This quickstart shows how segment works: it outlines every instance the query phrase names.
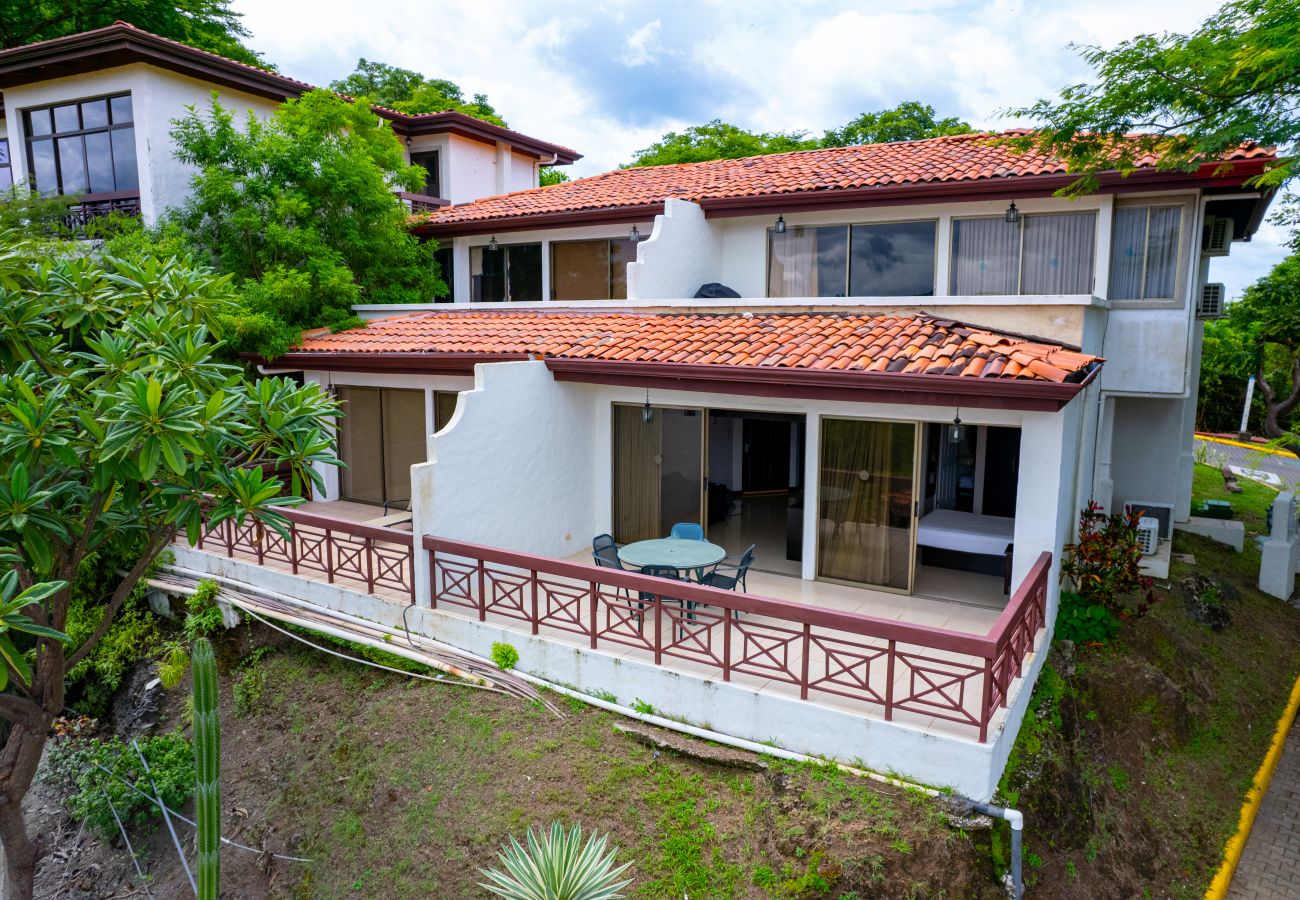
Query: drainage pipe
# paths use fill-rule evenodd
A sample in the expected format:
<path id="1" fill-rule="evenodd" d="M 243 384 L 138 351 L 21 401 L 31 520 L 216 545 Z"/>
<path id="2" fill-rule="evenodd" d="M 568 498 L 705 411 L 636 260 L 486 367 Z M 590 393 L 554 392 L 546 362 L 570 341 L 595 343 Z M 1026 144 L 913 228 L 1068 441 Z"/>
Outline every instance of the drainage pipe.
<path id="1" fill-rule="evenodd" d="M 1022 861 L 1023 814 L 1017 810 L 988 804 L 906 780 L 734 736 L 637 710 L 555 683 L 514 668 L 512 673 L 525 681 L 607 711 L 651 725 L 738 749 L 796 762 L 812 762 L 823 765 L 829 764 L 849 774 L 937 798 L 956 809 L 972 810 L 1008 821 L 1011 828 L 1011 870 L 1013 886 L 1013 900 L 1023 900 Z M 229 576 L 212 575 L 172 564 L 171 568 L 188 576 L 206 578 L 262 593 L 266 596 L 287 601 L 301 607 L 305 602 L 271 589 L 250 586 Z M 433 646 L 482 661 L 485 666 L 496 667 L 490 660 L 425 635 L 420 635 L 421 640 Z M 330 615 L 344 621 L 351 620 L 370 628 L 386 629 L 386 626 L 329 608 Z M 400 648 L 385 643 L 381 649 L 400 653 Z M 336 635 L 355 640 L 346 633 Z"/>

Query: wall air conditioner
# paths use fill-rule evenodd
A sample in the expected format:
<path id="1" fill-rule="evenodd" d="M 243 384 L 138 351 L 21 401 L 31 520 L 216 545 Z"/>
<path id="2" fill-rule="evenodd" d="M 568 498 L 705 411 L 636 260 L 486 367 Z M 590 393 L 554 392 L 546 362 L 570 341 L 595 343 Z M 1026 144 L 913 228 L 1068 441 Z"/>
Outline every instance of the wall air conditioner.
<path id="1" fill-rule="evenodd" d="M 1173 504 L 1139 501 L 1129 501 L 1124 504 L 1125 514 L 1136 512 L 1143 518 L 1154 518 L 1158 524 L 1159 535 L 1161 539 L 1172 539 L 1173 521 Z"/>
<path id="2" fill-rule="evenodd" d="M 1225 286 L 1221 283 L 1207 283 L 1202 286 L 1196 307 L 1196 318 L 1202 320 L 1220 319 L 1224 316 L 1225 308 Z"/>
<path id="3" fill-rule="evenodd" d="M 1234 223 L 1231 218 L 1223 217 L 1207 217 L 1203 240 L 1202 256 L 1228 256 L 1234 233 Z"/>
<path id="4" fill-rule="evenodd" d="M 1139 525 L 1137 531 L 1137 540 L 1143 556 L 1151 556 L 1156 554 L 1158 550 L 1160 522 L 1157 518 L 1143 516 L 1139 520 Z"/>

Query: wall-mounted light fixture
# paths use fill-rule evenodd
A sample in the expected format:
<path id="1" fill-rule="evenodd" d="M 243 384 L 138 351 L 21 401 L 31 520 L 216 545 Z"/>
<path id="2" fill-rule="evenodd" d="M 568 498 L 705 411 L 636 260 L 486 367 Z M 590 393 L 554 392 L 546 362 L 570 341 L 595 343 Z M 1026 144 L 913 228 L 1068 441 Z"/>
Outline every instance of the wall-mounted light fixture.
<path id="1" fill-rule="evenodd" d="M 634 223 L 629 234 L 629 239 L 633 244 L 639 241 L 641 236 L 638 227 Z"/>
<path id="2" fill-rule="evenodd" d="M 405 139 L 405 145 L 408 150 L 412 147 L 412 138 L 408 135 Z"/>
<path id="3" fill-rule="evenodd" d="M 1020 212 L 1013 201 L 1012 201 L 1006 211 L 1005 216 L 1006 223 L 1013 224 L 1019 223 L 1021 216 Z"/>
<path id="4" fill-rule="evenodd" d="M 959 407 L 952 422 L 947 429 L 949 443 L 957 444 L 962 442 L 965 436 L 965 426 L 959 417 Z"/>
<path id="5" fill-rule="evenodd" d="M 499 249 L 499 245 L 494 235 L 493 235 L 487 245 L 487 250 L 494 252 Z"/>
<path id="6" fill-rule="evenodd" d="M 654 411 L 650 401 L 649 391 L 647 388 L 645 402 L 642 411 L 642 419 L 643 423 L 648 424 L 652 423 L 654 415 Z"/>
<path id="7" fill-rule="evenodd" d="M 774 227 L 775 234 L 786 234 L 786 224 L 784 220 L 783 215 L 779 215 Z"/>

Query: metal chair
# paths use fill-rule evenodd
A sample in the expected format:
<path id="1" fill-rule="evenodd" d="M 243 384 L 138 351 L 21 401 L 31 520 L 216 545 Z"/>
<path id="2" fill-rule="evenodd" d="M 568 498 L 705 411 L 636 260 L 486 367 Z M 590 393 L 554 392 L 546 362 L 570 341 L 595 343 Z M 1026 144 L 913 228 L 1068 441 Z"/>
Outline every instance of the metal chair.
<path id="1" fill-rule="evenodd" d="M 705 540 L 705 535 L 703 527 L 699 523 L 685 522 L 680 522 L 673 525 L 670 532 L 670 537 L 676 539 L 681 539 L 703 541 Z"/>
<path id="2" fill-rule="evenodd" d="M 752 564 L 756 545 L 752 544 L 738 557 L 728 557 L 721 561 L 709 572 L 703 576 L 700 583 L 713 587 L 725 590 L 746 590 L 745 582 L 748 571 Z"/>
<path id="3" fill-rule="evenodd" d="M 592 542 L 593 552 L 593 560 L 598 567 L 609 568 L 621 571 L 631 571 L 621 562 L 617 552 L 618 545 L 610 534 L 596 535 Z M 635 609 L 639 632 L 643 627 L 644 608 L 646 604 L 643 597 L 642 602 L 633 601 L 627 588 L 619 587 L 616 590 L 617 595 L 625 598 L 629 609 Z"/>
<path id="4" fill-rule="evenodd" d="M 677 567 L 648 565 L 641 569 L 641 574 L 653 576 L 673 581 L 685 581 Z M 664 597 L 663 594 L 657 594 L 646 591 L 639 591 L 639 598 L 642 603 L 642 609 L 646 605 L 653 605 L 658 597 Z M 676 599 L 684 610 L 688 606 L 677 598 L 665 597 L 669 600 Z"/>

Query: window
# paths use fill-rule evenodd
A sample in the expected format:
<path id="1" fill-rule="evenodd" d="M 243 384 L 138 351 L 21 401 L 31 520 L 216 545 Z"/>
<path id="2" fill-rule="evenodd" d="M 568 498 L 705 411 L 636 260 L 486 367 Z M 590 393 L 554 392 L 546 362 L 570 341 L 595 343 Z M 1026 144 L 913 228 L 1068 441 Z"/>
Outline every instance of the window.
<path id="1" fill-rule="evenodd" d="M 338 390 L 343 409 L 339 435 L 339 456 L 346 466 L 341 472 L 340 494 L 345 499 L 386 505 L 410 503 L 410 467 L 426 460 L 425 393 L 421 390 L 341 386 Z"/>
<path id="2" fill-rule="evenodd" d="M 434 391 L 434 407 L 435 431 L 441 431 L 450 421 L 455 412 L 460 392 L 450 391 Z"/>
<path id="3" fill-rule="evenodd" d="M 136 190 L 138 185 L 131 95 L 119 95 L 24 111 L 28 166 L 36 191 L 45 194 L 77 195 Z"/>
<path id="4" fill-rule="evenodd" d="M 434 253 L 434 258 L 438 265 L 443 279 L 448 288 L 448 294 L 435 298 L 435 302 L 454 302 L 454 255 L 452 247 L 448 245 L 439 247 Z"/>
<path id="5" fill-rule="evenodd" d="M 1024 215 L 1017 224 L 1007 223 L 1004 217 L 953 219 L 951 294 L 958 295 L 1085 294 L 1092 291 L 1095 250 L 1096 212 Z"/>
<path id="6" fill-rule="evenodd" d="M 410 153 L 410 164 L 419 166 L 425 170 L 425 185 L 417 192 L 432 197 L 440 197 L 440 182 L 439 155 L 438 151 Z"/>
<path id="7" fill-rule="evenodd" d="M 626 299 L 626 265 L 636 259 L 636 244 L 628 238 L 559 242 L 551 244 L 551 298 L 557 300 L 595 300 Z"/>
<path id="8" fill-rule="evenodd" d="M 1181 228 L 1182 206 L 1126 206 L 1115 209 L 1113 225 L 1108 297 L 1113 300 L 1174 300 Z"/>
<path id="9" fill-rule="evenodd" d="M 9 150 L 9 144 L 7 138 L 0 138 L 0 191 L 7 190 L 13 186 L 13 179 L 11 162 Z"/>
<path id="10" fill-rule="evenodd" d="M 903 296 L 932 296 L 934 292 L 934 262 L 936 223 L 931 221 L 845 226 L 792 227 L 783 234 L 769 231 L 768 297 Z"/>
<path id="11" fill-rule="evenodd" d="M 475 302 L 534 302 L 542 300 L 541 277 L 542 252 L 540 243 L 528 244 L 500 245 L 495 249 L 485 246 L 471 247 L 471 300 Z"/>

